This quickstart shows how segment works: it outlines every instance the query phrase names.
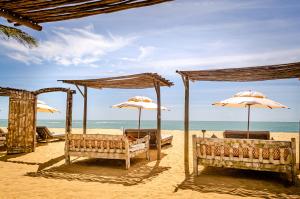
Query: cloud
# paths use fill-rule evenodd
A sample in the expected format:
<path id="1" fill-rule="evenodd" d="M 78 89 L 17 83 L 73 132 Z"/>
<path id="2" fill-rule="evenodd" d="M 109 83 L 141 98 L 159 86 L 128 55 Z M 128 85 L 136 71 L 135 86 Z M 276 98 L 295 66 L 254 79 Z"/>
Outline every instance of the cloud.
<path id="1" fill-rule="evenodd" d="M 242 67 L 262 65 L 286 63 L 298 61 L 300 60 L 300 49 L 290 49 L 286 50 L 282 49 L 282 50 L 273 51 L 269 52 L 261 52 L 245 54 L 239 54 L 223 56 L 198 57 L 182 58 L 164 59 L 153 61 L 146 64 L 150 66 L 158 67 L 156 68 L 161 71 L 163 70 L 180 69 L 186 70 L 193 69 L 204 69 L 215 68 L 238 67 Z"/>
<path id="2" fill-rule="evenodd" d="M 130 58 L 126 57 L 120 59 L 122 60 L 134 62 L 141 61 L 147 57 L 151 54 L 152 54 L 155 49 L 155 47 L 151 46 L 145 46 L 147 47 L 141 46 L 139 47 L 140 55 L 139 53 L 138 57 L 134 58 Z"/>
<path id="3" fill-rule="evenodd" d="M 36 48 L 27 48 L 13 40 L 1 40 L 0 43 L 5 49 L 7 56 L 18 61 L 28 64 L 34 63 L 35 64 L 41 64 L 45 62 L 48 62 L 60 65 L 68 66 L 73 65 L 82 65 L 94 67 L 96 62 L 100 61 L 104 56 L 111 52 L 114 52 L 119 50 L 130 44 L 135 38 L 131 37 L 121 37 L 110 34 L 106 36 L 93 32 L 93 26 L 87 26 L 86 28 L 80 29 L 78 28 L 74 29 L 58 28 L 52 31 L 46 39 L 39 42 L 39 46 Z"/>

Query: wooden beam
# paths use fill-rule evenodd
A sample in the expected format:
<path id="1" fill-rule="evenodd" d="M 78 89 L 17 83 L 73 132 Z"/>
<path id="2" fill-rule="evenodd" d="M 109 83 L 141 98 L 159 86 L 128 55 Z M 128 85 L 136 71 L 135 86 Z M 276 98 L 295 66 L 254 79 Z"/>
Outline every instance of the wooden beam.
<path id="1" fill-rule="evenodd" d="M 82 91 L 78 85 L 76 83 L 75 85 L 76 87 L 79 91 L 84 98 L 84 95 Z"/>
<path id="2" fill-rule="evenodd" d="M 41 31 L 42 30 L 42 26 L 39 25 L 35 22 L 31 20 L 28 20 L 22 17 L 15 13 L 13 13 L 1 8 L 0 11 L 0 16 L 4 17 L 5 18 L 10 21 L 14 22 L 18 24 L 22 24 L 22 25 L 26 26 L 35 30 Z"/>
<path id="3" fill-rule="evenodd" d="M 159 82 L 154 82 L 154 86 L 156 91 L 157 97 L 157 136 L 156 134 L 157 138 L 157 160 L 161 160 L 161 99 L 160 90 L 160 86 Z"/>
<path id="4" fill-rule="evenodd" d="M 185 76 L 182 76 L 183 84 L 184 82 L 185 92 L 185 99 L 184 116 L 184 160 L 185 174 L 188 175 L 189 175 L 189 78 Z"/>
<path id="5" fill-rule="evenodd" d="M 87 86 L 84 86 L 84 106 L 83 121 L 83 134 L 86 134 L 87 124 L 87 90 L 88 92 Z"/>

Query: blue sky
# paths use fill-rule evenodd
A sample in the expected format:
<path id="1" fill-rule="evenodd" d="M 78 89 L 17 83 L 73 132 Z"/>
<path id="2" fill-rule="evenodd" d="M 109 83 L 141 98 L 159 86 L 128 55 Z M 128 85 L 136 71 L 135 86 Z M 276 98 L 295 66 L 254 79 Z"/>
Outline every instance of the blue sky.
<path id="1" fill-rule="evenodd" d="M 296 0 L 284 1 L 279 0 L 251 1 L 226 1 L 178 0 L 171 2 L 143 8 L 61 22 L 43 24 L 43 32 L 38 32 L 22 26 L 22 29 L 35 37 L 39 40 L 39 48 L 28 49 L 12 40 L 0 40 L 0 86 L 6 86 L 33 90 L 45 87 L 61 86 L 71 87 L 56 81 L 60 79 L 81 79 L 113 76 L 144 72 L 157 72 L 174 82 L 175 87 L 162 89 L 162 103 L 172 110 L 163 114 L 163 119 L 174 120 L 183 120 L 183 87 L 180 77 L 175 73 L 177 69 L 181 70 L 238 67 L 285 63 L 300 61 L 300 2 Z M 256 90 L 262 92 L 270 98 L 291 107 L 291 109 L 273 110 L 253 109 L 253 120 L 262 121 L 298 121 L 300 117 L 300 81 L 296 79 L 247 83 L 209 82 L 191 83 L 191 120 L 246 120 L 246 109 L 212 107 L 211 103 L 228 98 L 240 91 L 247 90 Z M 89 89 L 89 96 L 88 119 L 135 119 L 137 115 L 135 110 L 126 110 L 110 109 L 111 105 L 124 101 L 135 95 L 144 95 L 155 99 L 155 93 L 154 89 L 138 90 L 99 90 Z M 62 119 L 65 115 L 65 95 L 54 93 L 42 95 L 40 99 L 61 110 L 59 114 L 39 114 L 39 119 Z M 74 119 L 81 119 L 83 106 L 81 94 L 76 94 L 74 102 Z M 8 98 L 0 97 L 0 118 L 7 118 Z M 155 119 L 155 112 L 144 111 L 143 119 Z M 7 24 L 4 19 L 0 18 L 0 24 Z"/>

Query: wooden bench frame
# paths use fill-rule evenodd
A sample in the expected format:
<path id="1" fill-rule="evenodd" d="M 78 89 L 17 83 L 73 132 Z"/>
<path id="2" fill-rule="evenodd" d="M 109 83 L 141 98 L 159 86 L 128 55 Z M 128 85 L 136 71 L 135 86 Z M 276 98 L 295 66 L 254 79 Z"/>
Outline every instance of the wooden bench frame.
<path id="1" fill-rule="evenodd" d="M 218 167 L 232 168 L 254 170 L 278 172 L 287 174 L 288 180 L 294 183 L 296 174 L 296 141 L 294 137 L 289 141 L 259 140 L 257 139 L 234 139 L 204 138 L 193 135 L 193 160 L 194 174 L 198 176 L 198 165 Z"/>
<path id="2" fill-rule="evenodd" d="M 242 139 L 255 139 L 270 140 L 270 132 L 268 131 L 249 131 L 231 130 L 225 130 L 223 133 L 223 137 L 226 138 L 232 138 L 237 139 L 235 138 Z"/>
<path id="3" fill-rule="evenodd" d="M 70 156 L 85 157 L 93 158 L 114 159 L 124 159 L 126 163 L 126 169 L 129 169 L 130 165 L 130 159 L 142 153 L 145 153 L 147 160 L 150 160 L 149 151 L 149 136 L 146 136 L 135 141 L 129 141 L 127 137 L 122 135 L 117 135 L 95 134 L 70 134 L 66 136 L 65 149 L 65 158 L 66 164 L 70 164 Z"/>

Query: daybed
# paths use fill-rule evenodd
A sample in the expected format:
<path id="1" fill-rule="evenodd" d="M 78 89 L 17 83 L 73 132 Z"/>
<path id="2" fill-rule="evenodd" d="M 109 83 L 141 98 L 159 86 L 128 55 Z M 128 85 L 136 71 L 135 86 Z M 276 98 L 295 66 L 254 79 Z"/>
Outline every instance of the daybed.
<path id="1" fill-rule="evenodd" d="M 296 172 L 296 142 L 294 137 L 289 141 L 260 140 L 258 139 L 234 139 L 204 138 L 193 135 L 193 159 L 194 173 L 198 176 L 198 164 L 206 166 L 220 167 L 266 171 L 278 172 L 287 174 L 288 180 L 294 183 Z"/>
<path id="2" fill-rule="evenodd" d="M 114 159 L 121 159 L 125 160 L 126 164 L 126 169 L 130 168 L 130 159 L 142 153 L 145 153 L 148 160 L 150 159 L 149 152 L 149 137 L 148 135 L 142 138 L 138 139 L 134 141 L 129 141 L 127 137 L 122 135 L 116 135 L 94 134 L 69 134 L 65 143 L 65 152 L 66 164 L 70 164 L 70 156 L 85 157 L 93 158 Z"/>

